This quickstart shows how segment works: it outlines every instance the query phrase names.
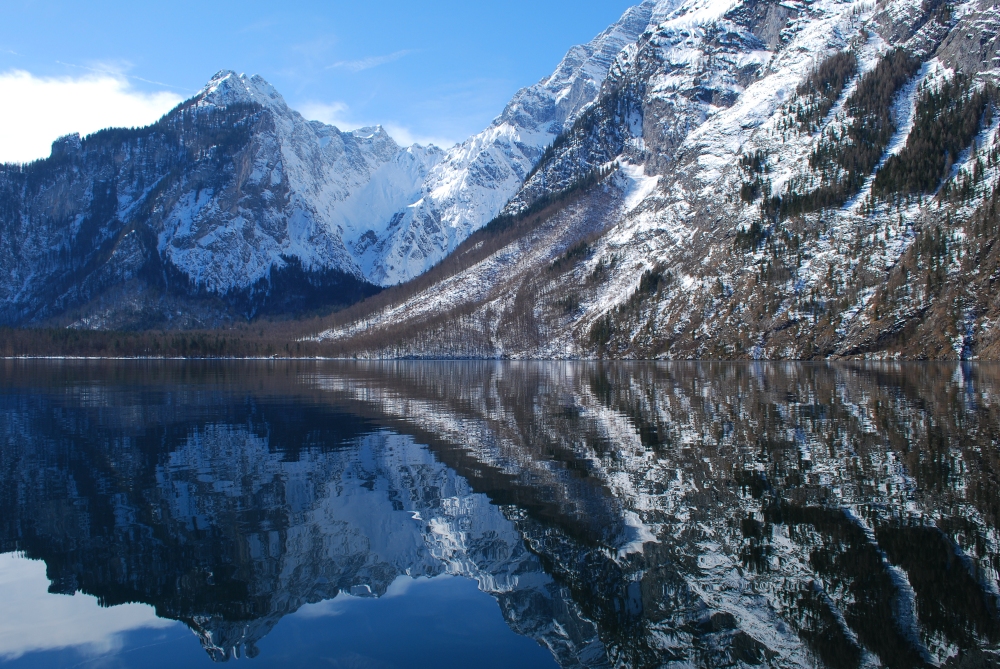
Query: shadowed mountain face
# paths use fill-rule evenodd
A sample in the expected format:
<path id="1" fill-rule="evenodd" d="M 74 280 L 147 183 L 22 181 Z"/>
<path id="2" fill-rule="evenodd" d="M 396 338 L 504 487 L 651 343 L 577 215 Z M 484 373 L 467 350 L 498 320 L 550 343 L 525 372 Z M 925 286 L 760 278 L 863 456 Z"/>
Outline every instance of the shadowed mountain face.
<path id="1" fill-rule="evenodd" d="M 0 323 L 11 325 L 51 321 L 86 328 L 206 327 L 263 314 L 292 314 L 350 304 L 377 291 L 362 275 L 329 223 L 327 208 L 343 202 L 385 164 L 404 159 L 394 141 L 378 127 L 343 134 L 334 127 L 303 120 L 264 80 L 221 72 L 199 93 L 147 128 L 105 130 L 87 137 L 69 136 L 56 141 L 50 158 L 25 165 L 0 165 L 0 262 L 6 271 L 0 283 Z M 300 195 L 306 190 L 315 195 L 311 200 Z"/>
<path id="2" fill-rule="evenodd" d="M 1000 368 L 951 366 L 655 365 L 438 363 L 352 364 L 112 363 L 7 363 L 0 379 L 0 550 L 45 561 L 51 593 L 88 592 L 107 607 L 137 601 L 194 629 L 211 659 L 267 655 L 267 635 L 282 618 L 310 604 L 343 596 L 382 597 L 396 580 L 450 574 L 474 580 L 497 601 L 510 628 L 543 644 L 561 666 L 807 666 L 842 667 L 998 666 L 1000 539 L 1000 418 L 994 399 L 1000 389 Z"/>

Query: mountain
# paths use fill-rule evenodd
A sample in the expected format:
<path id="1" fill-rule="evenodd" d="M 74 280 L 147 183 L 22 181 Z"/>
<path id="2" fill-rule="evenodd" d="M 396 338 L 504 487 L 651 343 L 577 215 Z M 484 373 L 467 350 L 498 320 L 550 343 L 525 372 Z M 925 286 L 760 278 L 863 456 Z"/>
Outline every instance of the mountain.
<path id="1" fill-rule="evenodd" d="M 533 86 L 520 90 L 490 127 L 449 150 L 443 160 L 432 169 L 422 187 L 420 198 L 398 213 L 391 223 L 389 233 L 365 253 L 370 280 L 383 285 L 397 284 L 421 274 L 442 259 L 471 234 L 493 219 L 516 192 L 553 140 L 573 124 L 584 109 L 596 99 L 613 59 L 646 29 L 657 5 L 651 0 L 628 10 L 619 20 L 591 42 L 571 49 L 552 75 Z"/>
<path id="2" fill-rule="evenodd" d="M 1000 13 L 996 0 L 886 0 L 872 4 L 833 1 L 691 0 L 653 5 L 649 28 L 615 57 L 597 99 L 568 123 L 497 217 L 416 282 L 392 289 L 330 320 L 329 327 L 314 336 L 345 354 L 367 357 L 515 357 L 808 358 L 845 357 L 992 358 L 1000 355 L 994 280 L 1000 275 L 999 205 Z"/>
<path id="3" fill-rule="evenodd" d="M 304 335 L 338 354 L 365 357 L 489 357 L 774 358 L 885 357 L 964 358 L 1000 356 L 1000 310 L 993 284 L 1000 272 L 998 203 L 1000 24 L 997 0 L 886 0 L 873 4 L 820 0 L 665 0 L 637 5 L 591 43 L 572 49 L 551 77 L 519 92 L 488 130 L 451 149 L 397 146 L 379 127 L 347 133 L 300 117 L 262 79 L 221 72 L 201 93 L 149 128 L 60 139 L 48 161 L 0 169 L 0 263 L 0 322 L 59 324 L 98 329 L 221 325 L 261 315 L 286 316 L 355 304 Z"/>
<path id="4" fill-rule="evenodd" d="M 108 130 L 83 138 L 71 135 L 54 143 L 51 158 L 27 165 L 0 165 L 0 264 L 7 270 L 0 280 L 0 324 L 48 323 L 95 329 L 178 328 L 217 326 L 261 315 L 283 316 L 348 305 L 388 285 L 411 279 L 436 263 L 501 210 L 549 145 L 597 96 L 612 59 L 647 26 L 654 5 L 647 3 L 632 9 L 589 44 L 572 48 L 552 76 L 519 92 L 491 128 L 446 152 L 434 147 L 399 147 L 380 126 L 348 132 L 301 117 L 264 79 L 222 71 L 200 92 L 148 128 Z"/>
<path id="5" fill-rule="evenodd" d="M 372 174 L 399 159 L 400 149 L 380 127 L 346 133 L 301 118 L 264 80 L 222 71 L 197 95 L 148 128 L 102 131 L 85 138 L 70 136 L 55 142 L 51 158 L 26 165 L 6 165 L 1 169 L 0 262 L 6 270 L 0 282 L 0 322 L 17 324 L 61 316 L 85 327 L 142 327 L 177 318 L 183 326 L 215 324 L 237 314 L 251 317 L 262 311 L 307 308 L 314 303 L 349 303 L 373 291 L 344 247 L 340 231 L 330 226 L 331 212 L 370 181 Z M 434 154 L 414 156 L 429 164 Z"/>

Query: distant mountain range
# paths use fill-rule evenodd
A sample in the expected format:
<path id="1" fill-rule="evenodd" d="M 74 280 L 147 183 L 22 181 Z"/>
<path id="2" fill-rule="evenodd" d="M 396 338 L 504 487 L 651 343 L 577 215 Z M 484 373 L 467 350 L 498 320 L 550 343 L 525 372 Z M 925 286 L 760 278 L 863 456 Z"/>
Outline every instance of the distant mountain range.
<path id="1" fill-rule="evenodd" d="M 1000 273 L 998 234 L 1000 13 L 997 1 L 891 0 L 877 2 L 733 0 L 673 0 L 638 4 L 589 44 L 572 48 L 552 76 L 519 92 L 489 128 L 454 148 L 400 147 L 379 127 L 347 132 L 302 118 L 263 79 L 224 72 L 152 127 L 60 139 L 48 160 L 0 170 L 0 323 L 108 329 L 213 327 L 265 315 L 281 318 L 351 305 L 387 287 L 400 285 L 335 316 L 314 338 L 366 357 L 825 357 L 830 356 L 997 357 L 1000 314 L 992 285 Z"/>

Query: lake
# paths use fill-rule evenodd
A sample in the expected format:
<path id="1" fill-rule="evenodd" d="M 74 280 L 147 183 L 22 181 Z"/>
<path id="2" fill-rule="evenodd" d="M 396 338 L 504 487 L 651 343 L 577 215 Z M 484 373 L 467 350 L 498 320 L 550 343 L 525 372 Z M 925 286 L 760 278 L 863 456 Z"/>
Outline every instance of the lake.
<path id="1" fill-rule="evenodd" d="M 177 667 L 239 660 L 252 667 L 739 667 L 1000 667 L 1000 365 L 416 362 L 0 361 L 0 667 Z"/>

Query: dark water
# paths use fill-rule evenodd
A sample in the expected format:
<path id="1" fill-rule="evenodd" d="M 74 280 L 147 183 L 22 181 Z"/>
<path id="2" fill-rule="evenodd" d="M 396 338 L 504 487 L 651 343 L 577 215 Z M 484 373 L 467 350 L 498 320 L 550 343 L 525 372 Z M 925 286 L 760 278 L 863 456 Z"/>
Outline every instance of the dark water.
<path id="1" fill-rule="evenodd" d="M 230 660 L 254 666 L 393 667 L 741 667 L 999 667 L 1000 367 L 939 365 L 821 366 L 800 365 L 481 363 L 110 363 L 0 362 L 0 665 L 15 667 L 203 666 Z"/>

